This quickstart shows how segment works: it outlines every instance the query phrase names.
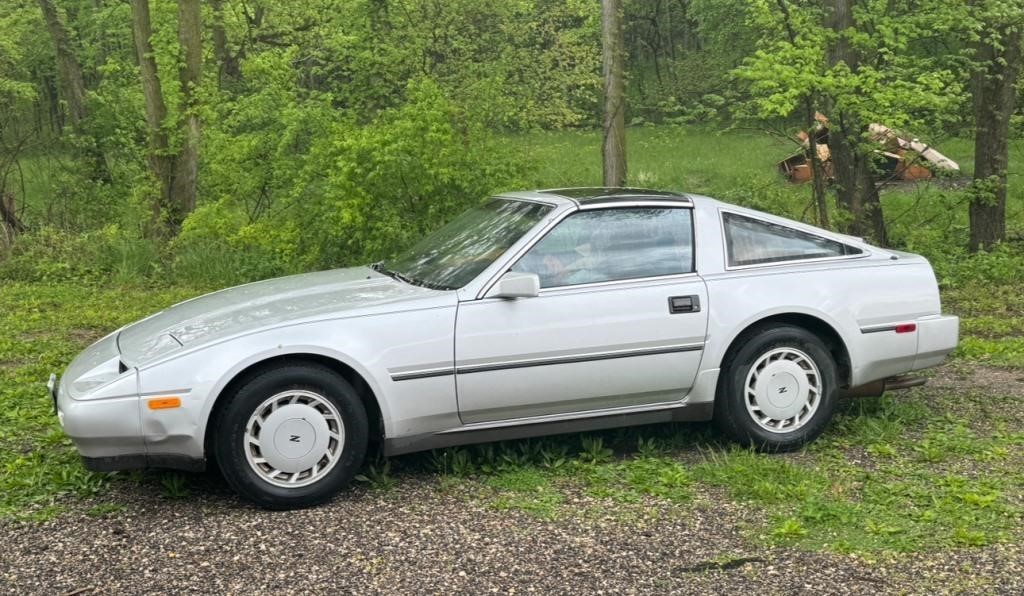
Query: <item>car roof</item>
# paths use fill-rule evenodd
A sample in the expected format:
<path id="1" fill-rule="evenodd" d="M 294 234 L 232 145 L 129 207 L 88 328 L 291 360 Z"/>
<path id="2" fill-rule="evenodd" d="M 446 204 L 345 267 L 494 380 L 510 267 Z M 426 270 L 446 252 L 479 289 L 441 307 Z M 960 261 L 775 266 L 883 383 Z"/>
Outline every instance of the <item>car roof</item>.
<path id="1" fill-rule="evenodd" d="M 580 206 L 593 206 L 603 204 L 631 203 L 639 201 L 650 201 L 671 203 L 677 205 L 693 206 L 690 196 L 678 192 L 636 188 L 579 187 L 546 189 L 524 192 L 504 193 L 500 196 L 522 199 L 542 201 L 555 203 L 570 202 Z"/>

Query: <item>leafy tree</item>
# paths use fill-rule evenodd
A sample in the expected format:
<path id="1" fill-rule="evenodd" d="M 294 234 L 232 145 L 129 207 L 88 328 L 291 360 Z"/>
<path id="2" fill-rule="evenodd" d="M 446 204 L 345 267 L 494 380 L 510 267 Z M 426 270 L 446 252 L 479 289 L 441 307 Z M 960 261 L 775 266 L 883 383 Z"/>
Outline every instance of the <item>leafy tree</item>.
<path id="1" fill-rule="evenodd" d="M 829 0 L 824 3 L 811 0 L 751 0 L 749 13 L 753 27 L 762 32 L 757 49 L 736 73 L 750 84 L 749 112 L 759 118 L 787 118 L 801 111 L 806 115 L 811 104 L 830 117 L 830 141 L 838 201 L 852 216 L 847 231 L 885 243 L 886 235 L 876 186 L 878 169 L 873 161 L 877 144 L 872 140 L 868 128 L 873 121 L 897 127 L 946 122 L 955 115 L 962 100 L 961 88 L 956 74 L 940 62 L 914 54 L 913 49 L 918 40 L 952 34 L 964 16 L 959 5 L 941 0 L 900 0 L 880 3 L 872 0 Z"/>
<path id="2" fill-rule="evenodd" d="M 6 33 L 0 37 L 0 248 L 6 249 L 13 241 L 15 234 L 24 231 L 24 225 L 18 215 L 15 194 L 7 191 L 9 178 L 14 170 L 19 158 L 38 131 L 27 125 L 22 116 L 29 112 L 32 102 L 37 99 L 36 90 L 31 81 L 31 73 L 26 66 L 24 41 L 31 35 L 32 18 L 23 6 L 13 5 L 0 6 L 0 29 Z"/>
<path id="3" fill-rule="evenodd" d="M 628 118 L 637 123 L 647 121 L 695 124 L 717 123 L 728 116 L 728 106 L 739 90 L 729 74 L 753 51 L 757 36 L 746 20 L 747 0 L 623 0 L 626 59 L 626 70 L 629 74 Z"/>

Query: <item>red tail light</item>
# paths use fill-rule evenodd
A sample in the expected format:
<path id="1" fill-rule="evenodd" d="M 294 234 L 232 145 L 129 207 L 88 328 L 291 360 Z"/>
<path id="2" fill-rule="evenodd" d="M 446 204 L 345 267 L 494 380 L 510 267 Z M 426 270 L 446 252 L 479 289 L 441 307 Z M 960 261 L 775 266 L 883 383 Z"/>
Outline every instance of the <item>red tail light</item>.
<path id="1" fill-rule="evenodd" d="M 902 324 L 896 325 L 895 330 L 896 333 L 908 333 L 916 331 L 916 323 L 906 323 Z"/>

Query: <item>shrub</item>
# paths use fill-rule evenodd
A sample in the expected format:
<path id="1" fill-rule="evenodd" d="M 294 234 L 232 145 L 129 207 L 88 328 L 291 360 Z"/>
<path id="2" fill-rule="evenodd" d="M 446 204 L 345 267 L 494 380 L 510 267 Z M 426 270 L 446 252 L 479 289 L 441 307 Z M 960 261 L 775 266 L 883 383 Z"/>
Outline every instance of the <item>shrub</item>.
<path id="1" fill-rule="evenodd" d="M 299 231 L 293 222 L 264 220 L 247 225 L 241 213 L 221 202 L 200 207 L 187 218 L 179 235 L 171 245 L 171 271 L 175 280 L 192 285 L 206 286 L 231 285 L 299 272 L 310 264 L 297 251 Z"/>
<path id="2" fill-rule="evenodd" d="M 98 230 L 82 234 L 76 234 L 48 227 L 20 236 L 6 259 L 0 260 L 0 278 L 21 281 L 91 281 L 101 277 L 122 282 L 147 278 L 161 270 L 161 248 L 158 243 L 135 236 L 112 224 Z"/>
<path id="3" fill-rule="evenodd" d="M 402 107 L 384 111 L 378 119 L 362 127 L 339 123 L 313 147 L 306 171 L 312 174 L 305 179 L 301 204 L 294 204 L 287 214 L 302 232 L 298 239 L 300 251 L 318 266 L 340 266 L 373 261 L 391 255 L 494 191 L 516 186 L 521 177 L 522 165 L 468 113 L 462 111 L 447 99 L 432 82 L 412 82 L 407 92 L 409 102 Z"/>

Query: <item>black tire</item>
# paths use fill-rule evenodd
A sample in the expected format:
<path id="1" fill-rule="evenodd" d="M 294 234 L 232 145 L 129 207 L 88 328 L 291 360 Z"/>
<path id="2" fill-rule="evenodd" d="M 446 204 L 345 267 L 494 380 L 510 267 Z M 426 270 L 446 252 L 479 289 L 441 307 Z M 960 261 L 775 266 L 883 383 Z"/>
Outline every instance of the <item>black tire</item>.
<path id="1" fill-rule="evenodd" d="M 717 428 L 731 439 L 743 445 L 770 452 L 788 451 L 797 449 L 817 438 L 824 430 L 832 418 L 837 407 L 838 393 L 836 364 L 824 342 L 817 336 L 804 328 L 782 324 L 773 324 L 757 328 L 745 334 L 725 358 L 716 393 L 714 419 Z M 776 350 L 785 348 L 794 349 L 806 355 L 817 368 L 819 379 L 817 407 L 800 426 L 790 431 L 773 432 L 762 427 L 747 407 L 746 383 L 752 366 L 764 356 Z M 778 392 L 783 393 L 785 389 L 780 387 Z"/>
<path id="2" fill-rule="evenodd" d="M 280 510 L 308 507 L 326 502 L 349 484 L 361 466 L 365 457 L 368 439 L 368 425 L 366 412 L 359 395 L 349 382 L 333 370 L 315 364 L 293 363 L 268 368 L 246 382 L 228 397 L 216 420 L 213 439 L 214 456 L 228 484 L 242 497 L 264 508 Z M 344 436 L 336 463 L 320 478 L 308 485 L 288 488 L 275 485 L 258 474 L 247 458 L 245 436 L 247 423 L 257 408 L 272 396 L 293 390 L 313 392 L 329 401 L 339 413 L 344 426 Z"/>

